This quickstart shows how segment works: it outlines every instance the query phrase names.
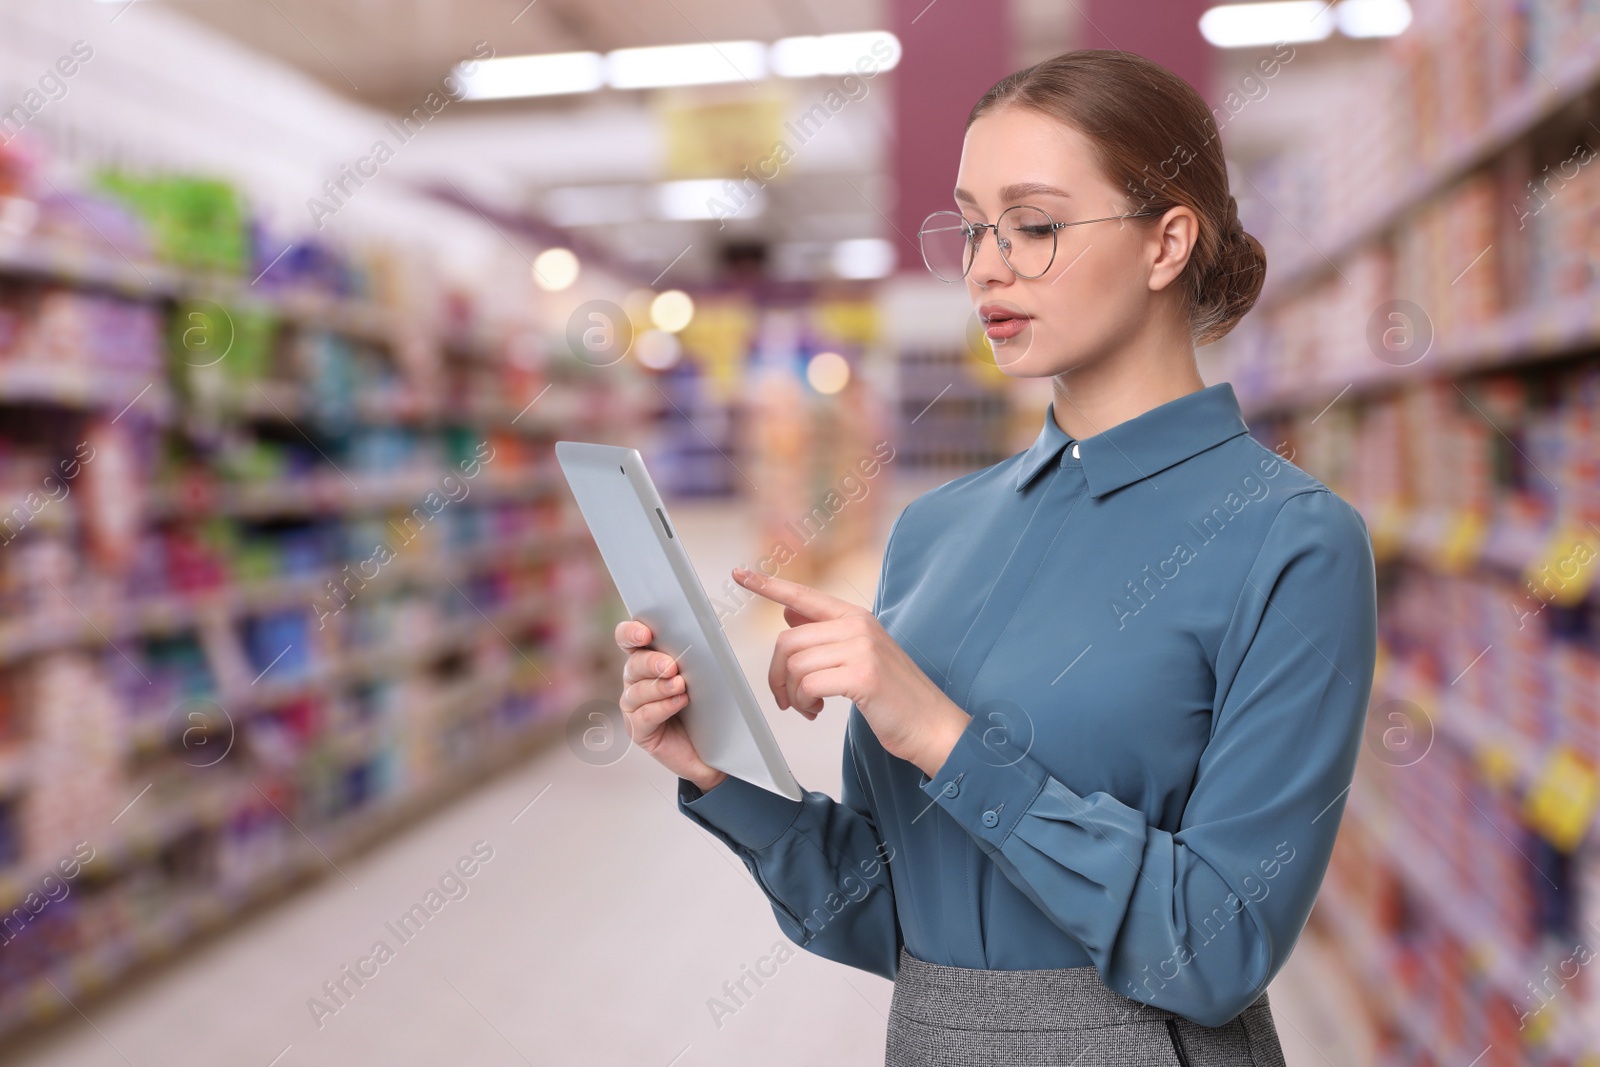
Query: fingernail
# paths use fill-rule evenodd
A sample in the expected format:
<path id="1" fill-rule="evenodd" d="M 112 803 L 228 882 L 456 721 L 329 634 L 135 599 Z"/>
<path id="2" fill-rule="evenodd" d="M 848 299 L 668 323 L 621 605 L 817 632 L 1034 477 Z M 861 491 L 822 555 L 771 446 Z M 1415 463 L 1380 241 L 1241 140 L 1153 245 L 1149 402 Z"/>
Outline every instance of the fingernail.
<path id="1" fill-rule="evenodd" d="M 646 631 L 644 627 L 635 625 L 632 629 L 631 635 L 634 640 L 640 641 L 644 640 Z"/>
<path id="2" fill-rule="evenodd" d="M 658 673 L 664 672 L 667 668 L 670 662 L 669 658 L 662 656 L 664 657 L 658 657 L 655 663 Z"/>

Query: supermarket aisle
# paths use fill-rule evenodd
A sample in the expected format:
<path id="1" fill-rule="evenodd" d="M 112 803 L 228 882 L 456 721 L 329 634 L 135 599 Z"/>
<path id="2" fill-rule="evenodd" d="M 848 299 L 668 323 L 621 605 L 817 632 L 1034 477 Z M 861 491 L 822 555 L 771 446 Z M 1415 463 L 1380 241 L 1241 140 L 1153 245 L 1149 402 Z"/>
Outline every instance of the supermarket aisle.
<path id="1" fill-rule="evenodd" d="M 781 939 L 769 908 L 738 860 L 674 810 L 672 776 L 635 750 L 610 767 L 586 766 L 559 741 L 529 764 L 332 874 L 321 883 L 122 996 L 85 1006 L 87 1014 L 5 1060 L 44 1067 L 239 1065 L 435 1067 L 439 1064 L 659 1064 L 878 1065 L 891 983 L 800 952 L 718 1028 L 706 1004 Z M 837 795 L 843 716 L 835 712 L 809 724 L 797 716 L 777 722 L 781 741 L 802 781 Z M 746 553 L 742 508 L 678 506 L 674 513 L 707 581 Z M 380 938 L 399 946 L 368 980 L 318 1026 L 307 1003 L 359 962 Z M 475 873 L 443 888 L 456 896 L 403 945 L 389 928 L 464 856 Z M 760 678 L 771 644 L 751 637 L 782 622 L 749 608 L 736 632 L 746 671 Z M 836 592 L 870 601 L 876 584 L 877 558 L 850 567 Z"/>
<path id="2" fill-rule="evenodd" d="M 46 1067 L 181 1066 L 219 1063 L 306 1067 L 375 1063 L 404 1067 L 440 1064 L 743 1065 L 876 1067 L 892 984 L 797 951 L 758 992 L 717 1026 L 707 1002 L 782 939 L 767 906 L 741 864 L 672 808 L 672 777 L 635 750 L 610 767 L 588 767 L 557 742 L 525 767 L 419 825 L 239 930 L 110 1001 L 85 1005 L 86 1014 L 4 1061 Z M 1333 978 L 1308 937 L 1271 990 L 1291 1066 L 1364 1064 L 1346 1031 Z M 704 581 L 724 571 L 745 551 L 747 508 L 678 504 L 673 511 Z M 775 726 L 802 782 L 837 796 L 844 709 L 832 708 L 814 723 L 779 715 Z M 760 678 L 780 618 L 753 605 L 730 626 L 747 672 Z M 835 594 L 870 602 L 879 569 L 876 555 L 851 559 L 827 586 Z M 435 886 L 452 899 L 410 940 L 400 944 L 391 927 Z M 397 948 L 360 987 L 344 976 L 381 938 Z M 342 979 L 352 992 L 338 1012 L 314 1020 L 310 997 L 334 1005 L 323 984 Z M 445 872 L 463 858 L 473 875 L 452 881 Z"/>

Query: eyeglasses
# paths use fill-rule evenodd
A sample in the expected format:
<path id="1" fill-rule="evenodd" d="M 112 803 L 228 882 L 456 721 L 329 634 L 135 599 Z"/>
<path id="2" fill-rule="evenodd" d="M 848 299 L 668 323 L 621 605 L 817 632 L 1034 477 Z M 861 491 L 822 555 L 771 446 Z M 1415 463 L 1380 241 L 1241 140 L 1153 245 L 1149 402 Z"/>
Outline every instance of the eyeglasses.
<path id="1" fill-rule="evenodd" d="M 1030 206 L 1018 205 L 1006 209 L 994 224 L 975 223 L 954 211 L 936 211 L 929 215 L 918 232 L 924 263 L 935 276 L 946 282 L 956 282 L 965 277 L 971 267 L 985 231 L 994 230 L 1002 259 L 1010 270 L 1020 278 L 1039 278 L 1051 268 L 1057 248 L 1057 232 L 1064 227 L 1118 219 L 1143 217 L 1162 213 L 1153 210 L 1074 222 L 1057 222 L 1044 210 Z"/>

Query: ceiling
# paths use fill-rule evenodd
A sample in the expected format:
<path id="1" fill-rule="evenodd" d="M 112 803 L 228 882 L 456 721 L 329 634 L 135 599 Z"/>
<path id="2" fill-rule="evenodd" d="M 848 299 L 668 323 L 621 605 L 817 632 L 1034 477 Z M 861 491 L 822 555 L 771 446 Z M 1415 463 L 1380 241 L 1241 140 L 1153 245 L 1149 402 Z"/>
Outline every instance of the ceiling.
<path id="1" fill-rule="evenodd" d="M 749 98 L 748 86 L 718 86 L 688 91 L 617 92 L 454 104 L 406 154 L 415 181 L 427 185 L 427 171 L 466 185 L 463 168 L 509 176 L 511 186 L 501 206 L 540 222 L 567 225 L 581 245 L 649 277 L 671 264 L 671 281 L 689 285 L 714 278 L 723 244 L 746 238 L 769 246 L 769 263 L 780 277 L 827 276 L 835 242 L 888 236 L 893 197 L 890 169 L 892 76 L 842 111 L 762 190 L 767 202 L 761 214 L 718 222 L 663 219 L 650 209 L 667 149 L 659 109 L 674 100 L 700 102 Z M 389 117 L 411 113 L 456 64 L 489 46 L 495 56 L 745 39 L 771 42 L 786 36 L 885 29 L 892 14 L 884 0 L 340 0 L 142 0 L 180 13 L 299 69 L 333 91 Z M 1368 43 L 1330 42 L 1305 50 L 1292 78 L 1283 79 L 1227 129 L 1225 148 L 1236 162 L 1280 150 L 1287 139 L 1304 134 L 1303 120 L 1330 79 L 1349 77 L 1349 51 L 1376 53 Z M 1010 5 L 1014 64 L 1019 67 L 1076 45 L 1082 31 L 1081 6 L 1071 0 L 1002 0 Z M 837 78 L 763 84 L 786 100 L 791 117 L 814 104 Z M 1243 50 L 1218 54 L 1212 87 L 1238 84 L 1256 54 Z"/>
<path id="2" fill-rule="evenodd" d="M 715 222 L 650 218 L 648 206 L 660 175 L 663 139 L 655 111 L 666 93 L 603 91 L 588 94 L 455 104 L 408 153 L 412 165 L 429 158 L 441 174 L 469 159 L 513 175 L 522 188 L 514 208 L 546 222 L 573 218 L 573 188 L 598 185 L 620 206 L 643 201 L 643 218 L 571 225 L 587 244 L 650 275 L 671 262 L 674 280 L 705 281 L 716 273 L 720 246 L 729 239 L 748 238 L 769 244 L 778 273 L 797 277 L 826 271 L 832 242 L 883 236 L 889 116 L 884 92 L 875 92 L 837 116 L 765 192 L 766 204 L 760 215 Z M 408 114 L 459 63 L 487 44 L 495 56 L 743 39 L 772 41 L 789 36 L 882 29 L 888 14 L 881 0 L 767 0 L 755 3 L 700 0 L 437 0 L 140 0 L 174 10 L 287 63 L 353 101 L 391 115 Z M 780 90 L 796 109 L 808 106 L 827 88 L 815 81 L 785 84 Z M 688 99 L 717 100 L 718 88 L 682 94 Z"/>
<path id="3" fill-rule="evenodd" d="M 264 0 L 143 0 L 175 10 L 292 64 L 336 90 L 382 110 L 411 105 L 482 40 L 499 55 L 580 50 L 607 51 L 621 47 L 744 39 L 771 41 L 787 36 L 879 29 L 886 14 L 879 0 L 771 0 L 731 3 L 726 0 L 363 0 Z M 559 97 L 521 106 L 562 108 Z"/>

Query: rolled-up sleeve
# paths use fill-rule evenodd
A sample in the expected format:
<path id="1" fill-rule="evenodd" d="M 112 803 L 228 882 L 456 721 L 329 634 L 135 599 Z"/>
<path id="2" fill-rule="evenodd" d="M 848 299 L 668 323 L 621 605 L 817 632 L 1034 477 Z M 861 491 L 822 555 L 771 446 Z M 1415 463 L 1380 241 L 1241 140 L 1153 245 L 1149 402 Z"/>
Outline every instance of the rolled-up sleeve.
<path id="1" fill-rule="evenodd" d="M 924 790 L 1053 922 L 1082 944 L 1108 988 L 1211 1027 L 1225 1024 L 1254 1002 L 1286 961 L 1309 915 L 1330 857 L 1363 735 L 1376 655 L 1375 567 L 1366 523 L 1348 503 L 1324 488 L 1295 493 L 1283 502 L 1250 569 L 1218 648 L 1212 729 L 1177 831 L 1150 826 L 1144 813 L 1101 790 L 1082 795 L 1046 771 L 1034 754 L 1000 759 L 984 739 L 990 725 L 974 718 Z"/>

